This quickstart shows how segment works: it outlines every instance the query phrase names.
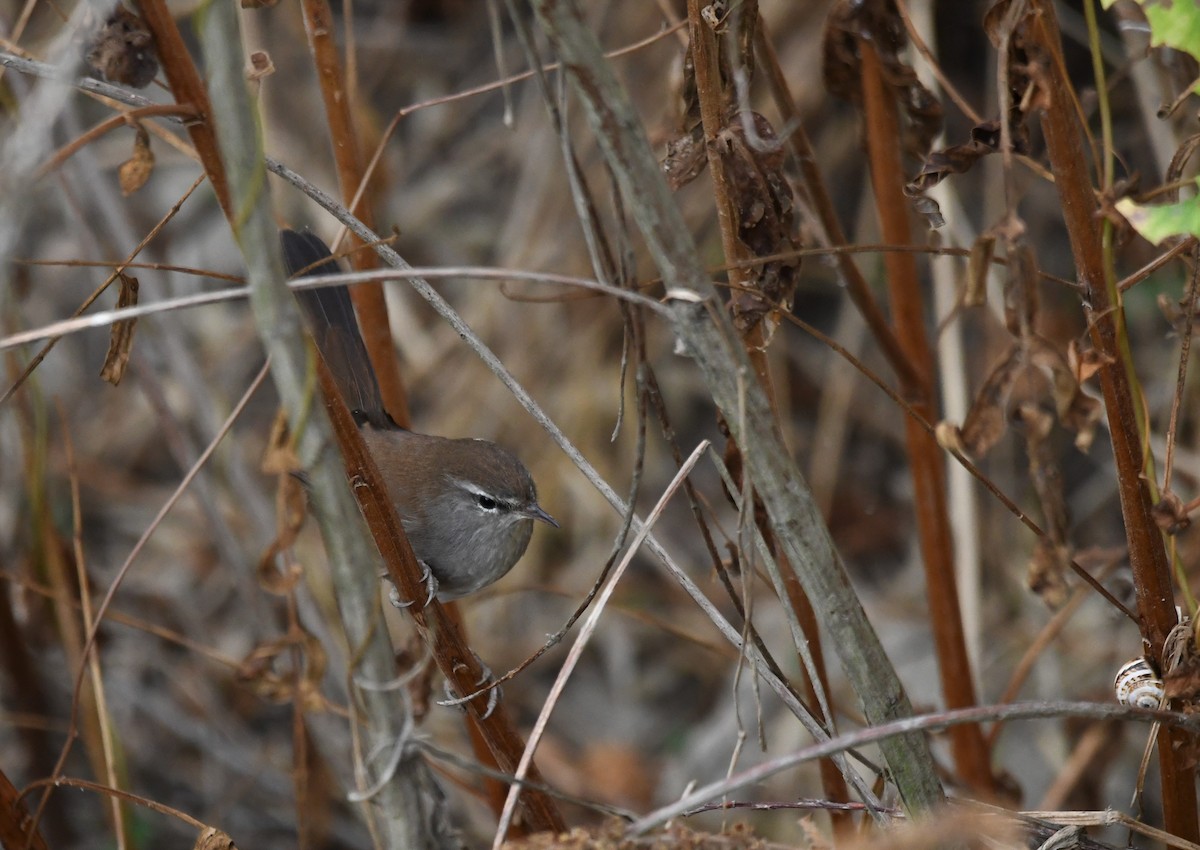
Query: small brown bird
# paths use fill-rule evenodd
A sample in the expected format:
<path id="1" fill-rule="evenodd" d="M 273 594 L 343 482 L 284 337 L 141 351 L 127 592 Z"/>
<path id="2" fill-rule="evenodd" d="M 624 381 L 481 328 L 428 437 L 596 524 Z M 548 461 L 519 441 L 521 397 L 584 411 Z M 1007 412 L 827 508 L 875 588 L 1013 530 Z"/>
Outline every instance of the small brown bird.
<path id="1" fill-rule="evenodd" d="M 535 519 L 558 527 L 558 523 L 538 505 L 535 483 L 525 465 L 509 451 L 484 439 L 451 439 L 417 433 L 397 426 L 385 412 L 379 387 L 362 339 L 347 287 L 340 285 L 296 292 L 308 327 L 359 427 L 366 444 L 380 470 L 414 553 L 431 574 L 431 593 L 446 601 L 478 591 L 506 575 L 526 550 Z M 333 274 L 339 270 L 327 246 L 312 233 L 284 230 L 280 235 L 289 276 Z"/>

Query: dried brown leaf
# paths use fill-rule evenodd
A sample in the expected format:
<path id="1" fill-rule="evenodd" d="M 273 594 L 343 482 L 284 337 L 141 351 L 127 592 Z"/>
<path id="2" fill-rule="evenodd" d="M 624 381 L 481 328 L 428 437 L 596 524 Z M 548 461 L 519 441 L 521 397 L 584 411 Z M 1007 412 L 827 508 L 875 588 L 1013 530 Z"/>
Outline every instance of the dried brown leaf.
<path id="1" fill-rule="evenodd" d="M 95 72 L 107 80 L 137 88 L 143 88 L 151 83 L 159 70 L 156 48 L 151 34 L 140 17 L 122 5 L 117 5 L 105 24 L 95 35 L 89 43 L 85 59 Z"/>
<path id="2" fill-rule="evenodd" d="M 239 665 L 236 675 L 239 680 L 262 698 L 277 703 L 297 701 L 308 711 L 325 711 L 328 707 L 328 702 L 321 693 L 320 686 L 327 664 L 327 657 L 324 649 L 314 636 L 294 627 L 286 634 L 260 644 L 251 650 Z"/>
<path id="3" fill-rule="evenodd" d="M 869 40 L 877 50 L 884 69 L 885 81 L 899 106 L 903 122 L 902 137 L 905 154 L 923 160 L 942 125 L 943 112 L 940 102 L 920 81 L 912 68 L 904 62 L 902 57 L 907 45 L 905 29 L 893 0 L 874 0 L 868 3 L 857 0 L 839 0 L 828 14 L 823 39 L 823 71 L 827 89 L 833 94 L 855 104 L 861 104 L 862 98 L 859 40 Z"/>
<path id="4" fill-rule="evenodd" d="M 193 850 L 236 850 L 236 846 L 231 837 L 222 831 L 212 827 L 207 827 L 197 835 Z"/>
<path id="5" fill-rule="evenodd" d="M 718 136 L 716 143 L 737 222 L 737 237 L 749 257 L 766 257 L 795 251 L 799 246 L 794 227 L 794 206 L 791 188 L 783 173 L 784 154 L 772 127 L 765 117 L 752 112 L 753 131 L 748 131 L 741 114 L 734 115 Z M 762 262 L 747 270 L 744 282 L 749 291 L 732 292 L 730 306 L 735 326 L 744 334 L 764 322 L 766 331 L 762 339 L 768 340 L 778 324 L 780 310 L 790 310 L 800 263 L 796 257 Z"/>
<path id="6" fill-rule="evenodd" d="M 250 69 L 247 74 L 247 79 L 253 83 L 273 74 L 276 70 L 270 55 L 268 52 L 259 50 L 251 52 L 249 57 L 250 63 Z M 248 0 L 243 0 L 244 4 Z M 272 0 L 274 3 L 278 0 Z"/>
<path id="7" fill-rule="evenodd" d="M 1019 340 L 1024 340 L 1033 335 L 1039 307 L 1037 265 L 1032 249 L 1024 239 L 1023 225 L 1015 224 L 1009 229 L 1019 231 L 1019 235 L 1006 237 L 1006 249 L 1008 256 L 1007 275 L 1004 287 L 1005 324 L 1010 333 Z"/>
<path id="8" fill-rule="evenodd" d="M 154 155 L 150 145 L 149 135 L 145 129 L 139 125 L 136 133 L 133 151 L 131 157 L 120 165 L 118 172 L 119 184 L 123 195 L 128 196 L 145 185 L 152 173 L 155 161 Z"/>
<path id="9" fill-rule="evenodd" d="M 1112 357 L 1092 348 L 1081 349 L 1076 340 L 1071 340 L 1068 345 L 1067 354 L 1068 364 L 1077 383 L 1082 384 L 1091 378 L 1103 367 L 1115 362 Z"/>
<path id="10" fill-rule="evenodd" d="M 1069 550 L 1063 545 L 1054 543 L 1046 538 L 1038 538 L 1027 569 L 1026 583 L 1030 590 L 1037 594 L 1049 608 L 1056 610 L 1064 604 L 1067 598 L 1068 590 L 1065 576 L 1069 566 Z"/>
<path id="11" fill-rule="evenodd" d="M 1038 539 L 1028 565 L 1027 584 L 1052 610 L 1060 607 L 1067 599 L 1066 573 L 1070 570 L 1071 548 L 1067 540 L 1069 521 L 1061 472 L 1049 439 L 1054 427 L 1054 416 L 1036 403 L 1026 402 L 1016 408 L 1013 418 L 1015 429 L 1025 441 L 1030 476 L 1042 513 L 1045 536 Z"/>
<path id="12" fill-rule="evenodd" d="M 126 370 L 131 352 L 137 319 L 128 319 L 114 322 L 111 328 L 109 345 L 100 374 L 101 378 L 115 386 L 119 384 Z M 139 283 L 137 278 L 118 272 L 119 290 L 116 308 L 135 306 L 138 302 Z"/>
<path id="13" fill-rule="evenodd" d="M 1001 361 L 994 367 L 981 387 L 966 416 L 961 431 L 961 442 L 967 454 L 976 458 L 984 456 L 1001 438 L 1007 429 L 1007 417 L 1004 410 L 1007 397 L 1023 364 L 1020 347 L 1013 345 Z"/>
<path id="14" fill-rule="evenodd" d="M 1084 392 L 1068 359 L 1047 340 L 1037 335 L 1031 335 L 1027 341 L 1031 363 L 1050 375 L 1052 397 L 1059 420 L 1062 425 L 1076 434 L 1075 444 L 1080 451 L 1087 451 L 1094 439 L 1095 427 L 1102 413 L 1102 407 L 1099 401 Z"/>
<path id="15" fill-rule="evenodd" d="M 982 305 L 986 300 L 986 289 L 988 277 L 995 249 L 996 237 L 991 233 L 984 233 L 979 236 L 973 244 L 969 255 L 966 286 L 963 297 L 963 306 L 970 307 Z"/>
<path id="16" fill-rule="evenodd" d="M 698 124 L 693 130 L 668 141 L 666 155 L 661 166 L 671 189 L 675 191 L 686 185 L 696 178 L 706 168 L 707 158 L 703 142 L 703 130 Z"/>
<path id="17" fill-rule="evenodd" d="M 1191 520 L 1186 511 L 1182 499 L 1172 491 L 1164 491 L 1160 500 L 1152 507 L 1152 515 L 1156 524 L 1165 533 L 1173 535 L 1185 530 L 1190 524 Z"/>
<path id="18" fill-rule="evenodd" d="M 1200 656 L 1197 652 L 1194 633 L 1190 621 L 1185 617 L 1168 635 L 1163 647 L 1164 673 L 1163 677 L 1164 693 L 1168 700 L 1176 701 L 1176 709 L 1189 713 L 1195 713 L 1200 703 Z"/>
<path id="19" fill-rule="evenodd" d="M 945 219 L 941 212 L 940 206 L 933 198 L 922 195 L 912 197 L 912 209 L 925 220 L 927 226 L 932 230 L 936 230 L 945 225 Z"/>
<path id="20" fill-rule="evenodd" d="M 933 152 L 926 158 L 919 172 L 905 187 L 905 193 L 911 197 L 922 195 L 952 174 L 967 173 L 979 159 L 998 151 L 1000 142 L 999 122 L 994 120 L 974 127 L 970 134 L 970 141 Z"/>

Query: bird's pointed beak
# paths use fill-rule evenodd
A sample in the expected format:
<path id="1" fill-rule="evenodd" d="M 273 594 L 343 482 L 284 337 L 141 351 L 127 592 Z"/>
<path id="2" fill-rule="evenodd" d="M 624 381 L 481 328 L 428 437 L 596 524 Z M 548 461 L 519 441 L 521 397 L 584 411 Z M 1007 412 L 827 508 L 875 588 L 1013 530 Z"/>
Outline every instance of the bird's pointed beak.
<path id="1" fill-rule="evenodd" d="M 539 506 L 535 504 L 533 507 L 528 509 L 523 513 L 530 518 L 543 521 L 559 529 L 561 525 L 550 515 Z"/>

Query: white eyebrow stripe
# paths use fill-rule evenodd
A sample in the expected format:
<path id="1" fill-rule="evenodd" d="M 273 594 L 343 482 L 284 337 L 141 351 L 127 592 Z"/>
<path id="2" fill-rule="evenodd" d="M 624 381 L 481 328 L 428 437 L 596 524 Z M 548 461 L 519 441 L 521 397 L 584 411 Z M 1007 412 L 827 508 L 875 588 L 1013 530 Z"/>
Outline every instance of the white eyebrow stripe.
<path id="1" fill-rule="evenodd" d="M 477 485 L 464 479 L 452 478 L 453 483 L 477 497 L 484 497 L 494 501 L 497 505 L 509 510 L 515 509 L 516 502 L 504 499 L 484 490 Z"/>

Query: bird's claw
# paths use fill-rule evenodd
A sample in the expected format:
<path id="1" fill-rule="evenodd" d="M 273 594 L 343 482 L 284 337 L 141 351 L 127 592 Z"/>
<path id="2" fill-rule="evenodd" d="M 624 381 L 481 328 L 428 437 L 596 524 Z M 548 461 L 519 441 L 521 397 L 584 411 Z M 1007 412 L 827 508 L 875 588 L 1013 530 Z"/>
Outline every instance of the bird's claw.
<path id="1" fill-rule="evenodd" d="M 493 682 L 495 678 L 491 670 L 476 654 L 475 658 L 481 670 L 481 676 L 475 684 L 477 690 L 465 696 L 458 696 L 453 690 L 448 679 L 444 684 L 446 699 L 437 701 L 438 706 L 463 706 L 486 690 L 487 694 L 487 706 L 479 719 L 485 720 L 492 715 L 499 703 L 503 690 L 498 686 L 488 687 L 488 683 Z"/>
<path id="2" fill-rule="evenodd" d="M 437 579 L 428 565 L 423 561 L 418 561 L 422 569 L 422 581 L 425 585 L 427 590 L 427 596 L 425 606 L 429 605 L 437 595 L 439 584 Z"/>
<path id="3" fill-rule="evenodd" d="M 422 561 L 418 561 L 422 569 L 421 583 L 427 588 L 427 597 L 422 607 L 428 606 L 437 595 L 439 584 L 436 577 L 426 563 Z M 404 609 L 412 606 L 415 600 L 401 600 L 398 589 L 393 582 L 389 591 L 389 601 L 392 606 L 398 609 Z M 383 577 L 388 578 L 386 572 Z"/>

